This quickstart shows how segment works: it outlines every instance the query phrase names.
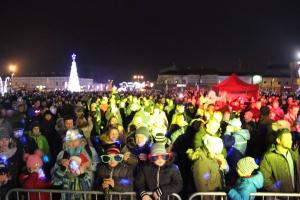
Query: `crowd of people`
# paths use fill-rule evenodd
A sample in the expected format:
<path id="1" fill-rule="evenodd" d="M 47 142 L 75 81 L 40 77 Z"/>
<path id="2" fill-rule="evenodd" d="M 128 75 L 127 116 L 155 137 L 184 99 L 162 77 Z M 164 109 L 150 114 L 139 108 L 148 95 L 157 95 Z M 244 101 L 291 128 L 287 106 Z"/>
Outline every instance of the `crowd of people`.
<path id="1" fill-rule="evenodd" d="M 54 189 L 88 191 L 103 191 L 106 195 L 110 192 L 136 192 L 137 199 L 148 200 L 163 200 L 173 193 L 178 193 L 184 200 L 196 192 L 206 192 L 225 191 L 231 200 L 248 199 L 250 192 L 262 191 L 291 193 L 300 192 L 299 134 L 300 130 L 299 101 L 296 97 L 284 95 L 262 95 L 252 98 L 223 95 L 219 96 L 213 91 L 204 92 L 188 90 L 183 95 L 154 93 L 90 93 L 48 92 L 44 93 L 32 92 L 20 92 L 12 93 L 0 98 L 0 190 L 2 199 L 9 190 L 14 188 L 37 189 Z M 41 199 L 46 200 L 50 198 L 49 193 L 42 193 L 40 197 L 35 193 L 30 193 L 30 199 Z M 82 195 L 61 194 L 56 198 L 67 199 L 83 199 Z"/>

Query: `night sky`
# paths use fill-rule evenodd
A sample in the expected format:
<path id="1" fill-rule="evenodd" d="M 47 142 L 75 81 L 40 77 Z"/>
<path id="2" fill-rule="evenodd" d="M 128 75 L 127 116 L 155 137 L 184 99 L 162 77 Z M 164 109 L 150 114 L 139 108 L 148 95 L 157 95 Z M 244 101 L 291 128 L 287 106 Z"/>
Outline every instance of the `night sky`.
<path id="1" fill-rule="evenodd" d="M 80 77 L 94 78 L 96 81 L 103 82 L 110 78 L 117 81 L 129 80 L 134 73 L 139 73 L 145 75 L 147 79 L 155 80 L 160 69 L 168 67 L 174 63 L 177 67 L 206 68 L 215 68 L 223 70 L 230 70 L 239 65 L 245 70 L 254 69 L 260 69 L 272 64 L 286 64 L 295 58 L 295 52 L 300 49 L 300 1 L 206 1 L 135 0 L 77 1 L 50 1 L 39 1 L 0 1 L 0 59 L 1 73 L 7 73 L 7 66 L 11 63 L 18 64 L 17 76 L 37 72 L 69 74 L 71 63 L 71 53 L 77 53 L 77 61 Z"/>

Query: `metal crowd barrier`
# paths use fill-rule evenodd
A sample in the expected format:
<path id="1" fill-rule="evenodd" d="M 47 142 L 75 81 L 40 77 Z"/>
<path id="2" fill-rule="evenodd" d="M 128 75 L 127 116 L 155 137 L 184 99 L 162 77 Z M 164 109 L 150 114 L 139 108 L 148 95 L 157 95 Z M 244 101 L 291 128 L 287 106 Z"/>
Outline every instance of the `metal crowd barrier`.
<path id="1" fill-rule="evenodd" d="M 298 199 L 300 199 L 300 193 L 279 193 L 263 192 L 258 192 L 254 193 L 250 193 L 250 199 L 254 199 L 256 197 L 260 197 L 260 199 L 265 200 L 265 199 L 269 200 L 272 199 L 276 200 L 277 199 L 281 199 L 279 198 L 284 199 L 282 198 L 289 200 L 289 198 Z"/>
<path id="2" fill-rule="evenodd" d="M 250 193 L 250 198 L 248 199 L 254 199 L 256 196 L 257 198 L 255 199 L 265 200 L 276 200 L 280 199 L 289 200 L 291 197 L 293 200 L 296 199 L 300 199 L 300 193 L 280 193 L 262 192 L 258 192 L 256 193 Z M 197 200 L 201 199 L 201 200 L 205 199 L 216 200 L 227 200 L 227 194 L 224 192 L 199 192 L 192 194 L 189 198 L 189 200 Z"/>
<path id="3" fill-rule="evenodd" d="M 47 195 L 50 200 L 55 200 L 59 199 L 59 196 L 63 195 L 67 195 L 69 196 L 65 199 L 78 199 L 91 200 L 89 199 L 98 200 L 104 199 L 107 200 L 121 200 L 125 199 L 136 200 L 136 193 L 134 192 L 109 192 L 108 197 L 105 193 L 98 191 L 82 191 L 64 190 L 42 189 L 26 189 L 16 188 L 9 191 L 8 192 L 5 197 L 5 200 L 23 200 L 21 199 L 31 200 L 32 196 L 35 196 L 32 198 L 37 199 L 42 199 L 43 195 Z M 168 196 L 168 200 L 181 200 L 181 198 L 178 194 L 174 193 Z M 148 192 L 148 194 L 152 195 L 152 192 Z"/>
<path id="4" fill-rule="evenodd" d="M 224 192 L 196 192 L 198 193 L 193 193 L 189 198 L 189 200 L 201 199 L 201 200 L 205 199 L 216 200 L 227 200 L 227 194 Z"/>

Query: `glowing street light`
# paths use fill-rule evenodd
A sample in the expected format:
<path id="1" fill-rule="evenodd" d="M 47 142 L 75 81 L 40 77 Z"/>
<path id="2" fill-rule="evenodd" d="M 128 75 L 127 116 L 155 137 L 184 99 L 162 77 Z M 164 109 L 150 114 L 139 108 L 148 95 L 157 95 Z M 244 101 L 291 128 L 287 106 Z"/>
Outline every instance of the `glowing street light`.
<path id="1" fill-rule="evenodd" d="M 133 78 L 135 81 L 136 79 L 138 83 L 139 81 L 144 79 L 144 76 L 142 75 L 134 75 Z"/>
<path id="2" fill-rule="evenodd" d="M 9 67 L 9 71 L 13 73 L 15 73 L 16 69 L 16 65 L 10 65 Z"/>

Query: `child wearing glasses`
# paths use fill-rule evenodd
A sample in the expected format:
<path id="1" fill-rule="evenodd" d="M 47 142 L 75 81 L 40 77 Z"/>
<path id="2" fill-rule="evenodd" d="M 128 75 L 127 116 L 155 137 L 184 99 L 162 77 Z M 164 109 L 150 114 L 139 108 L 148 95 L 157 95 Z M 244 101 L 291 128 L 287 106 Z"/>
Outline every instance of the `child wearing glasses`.
<path id="1" fill-rule="evenodd" d="M 168 195 L 170 195 L 173 193 L 179 193 L 182 188 L 182 178 L 179 170 L 177 166 L 170 161 L 172 154 L 167 152 L 163 143 L 154 143 L 151 148 L 151 154 L 148 155 L 148 159 L 152 162 L 145 163 L 147 164 L 141 166 L 138 170 L 135 181 L 135 186 L 138 194 L 142 200 L 163 200 L 168 199 Z M 150 191 L 153 194 L 149 195 L 146 193 Z"/>
<path id="2" fill-rule="evenodd" d="M 54 186 L 67 190 L 84 191 L 91 190 L 92 186 L 91 167 L 93 161 L 90 155 L 85 147 L 87 144 L 86 140 L 82 134 L 80 133 L 78 129 L 69 129 L 66 134 L 64 145 L 64 150 L 58 154 L 56 163 L 52 171 L 52 181 Z M 63 194 L 61 199 L 81 199 L 83 196 L 79 194 L 77 195 L 67 194 Z"/>
<path id="3" fill-rule="evenodd" d="M 97 178 L 95 184 L 95 189 L 104 191 L 106 194 L 110 191 L 117 192 L 129 192 L 133 191 L 133 168 L 122 161 L 124 157 L 122 153 L 121 155 L 119 146 L 115 144 L 111 144 L 105 151 L 105 154 L 100 156 L 101 162 L 105 165 L 100 165 L 97 171 Z"/>

